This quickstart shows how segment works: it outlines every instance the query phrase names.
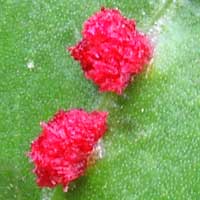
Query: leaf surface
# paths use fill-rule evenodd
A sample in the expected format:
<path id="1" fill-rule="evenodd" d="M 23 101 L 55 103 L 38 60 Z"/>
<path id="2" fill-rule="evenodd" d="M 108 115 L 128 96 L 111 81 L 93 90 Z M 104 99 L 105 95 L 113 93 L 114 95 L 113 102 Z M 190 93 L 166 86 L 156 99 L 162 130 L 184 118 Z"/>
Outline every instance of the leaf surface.
<path id="1" fill-rule="evenodd" d="M 0 10 L 0 107 L 0 199 L 35 200 L 41 199 L 54 200 L 68 199 L 86 200 L 111 199 L 109 200 L 176 199 L 181 200 L 198 199 L 200 195 L 200 111 L 200 3 L 196 1 L 105 1 L 79 0 L 59 1 L 23 1 L 1 1 Z M 117 96 L 113 94 L 101 94 L 91 82 L 85 79 L 78 63 L 73 60 L 66 51 L 66 47 L 76 43 L 81 37 L 81 31 L 82 23 L 93 13 L 100 9 L 102 5 L 106 7 L 118 7 L 125 16 L 136 19 L 139 28 L 149 34 L 155 42 L 155 53 L 152 65 L 127 88 L 123 96 Z M 88 170 L 85 176 L 74 182 L 68 193 L 63 193 L 60 187 L 54 190 L 40 190 L 35 183 L 35 178 L 31 171 L 33 167 L 28 161 L 26 153 L 29 149 L 30 143 L 40 132 L 39 122 L 48 120 L 59 108 L 69 109 L 79 107 L 90 111 L 94 109 L 100 109 L 109 111 L 109 131 L 104 139 L 105 157 Z"/>

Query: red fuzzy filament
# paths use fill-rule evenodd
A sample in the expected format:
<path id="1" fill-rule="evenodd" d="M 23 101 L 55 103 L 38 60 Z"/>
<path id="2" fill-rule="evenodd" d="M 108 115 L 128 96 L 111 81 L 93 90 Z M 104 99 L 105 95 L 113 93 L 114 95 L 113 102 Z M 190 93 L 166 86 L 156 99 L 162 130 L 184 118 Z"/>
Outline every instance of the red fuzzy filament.
<path id="1" fill-rule="evenodd" d="M 69 50 L 74 59 L 79 61 L 85 74 L 86 78 L 90 79 L 100 87 L 100 91 L 111 91 L 121 95 L 123 91 L 127 86 L 130 81 L 132 76 L 140 73 L 143 71 L 144 67 L 150 60 L 152 56 L 153 50 L 149 40 L 144 34 L 137 31 L 135 21 L 122 16 L 119 10 L 102 8 L 101 11 L 97 12 L 84 23 L 82 34 L 83 38 L 78 44 L 73 47 L 70 47 Z"/>
<path id="2" fill-rule="evenodd" d="M 47 123 L 42 123 L 42 131 L 40 136 L 36 140 L 32 142 L 30 151 L 29 156 L 35 165 L 34 172 L 37 176 L 37 184 L 41 187 L 53 187 L 59 184 L 63 185 L 64 188 L 67 188 L 68 184 L 75 179 L 83 175 L 87 167 L 87 161 L 99 139 L 104 135 L 107 128 L 106 120 L 108 113 L 104 112 L 99 112 L 95 111 L 90 113 L 88 113 L 82 110 L 75 109 L 66 112 L 62 111 L 58 112 L 54 117 L 54 118 Z"/>

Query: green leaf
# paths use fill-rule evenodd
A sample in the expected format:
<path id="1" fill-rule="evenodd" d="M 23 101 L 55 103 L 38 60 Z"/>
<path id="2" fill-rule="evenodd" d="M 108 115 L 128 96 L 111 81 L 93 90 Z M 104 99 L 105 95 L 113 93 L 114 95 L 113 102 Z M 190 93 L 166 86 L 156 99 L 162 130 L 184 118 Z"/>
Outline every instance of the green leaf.
<path id="1" fill-rule="evenodd" d="M 200 1 L 158 1 L 121 1 L 109 0 L 95 1 L 91 0 L 41 1 L 16 1 L 1 1 L 0 10 L 0 112 L 0 199 L 13 200 L 61 200 L 68 199 L 89 200 L 108 199 L 112 200 L 175 199 L 181 200 L 198 199 L 200 195 L 200 78 Z M 118 7 L 125 16 L 136 19 L 140 29 L 146 31 L 155 42 L 155 53 L 152 65 L 127 88 L 123 96 L 117 96 L 113 94 L 101 94 L 93 84 L 84 78 L 78 63 L 73 60 L 66 51 L 66 47 L 76 43 L 80 38 L 82 24 L 91 14 L 100 9 L 101 6 L 110 7 Z M 40 132 L 39 122 L 48 120 L 57 110 L 63 108 L 68 109 L 76 107 L 81 107 L 89 111 L 98 108 L 109 111 L 109 131 L 104 139 L 105 157 L 88 170 L 86 174 L 72 184 L 69 192 L 63 193 L 61 187 L 54 190 L 39 189 L 35 183 L 35 178 L 31 171 L 33 167 L 28 161 L 26 154 L 30 147 L 30 143 Z"/>

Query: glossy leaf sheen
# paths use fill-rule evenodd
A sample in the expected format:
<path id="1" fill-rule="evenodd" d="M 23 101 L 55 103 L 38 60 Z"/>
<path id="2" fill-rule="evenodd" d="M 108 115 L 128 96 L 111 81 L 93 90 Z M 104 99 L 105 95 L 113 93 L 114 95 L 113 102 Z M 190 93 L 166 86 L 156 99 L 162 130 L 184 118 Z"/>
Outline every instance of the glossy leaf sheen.
<path id="1" fill-rule="evenodd" d="M 1 1 L 0 12 L 0 95 L 1 99 L 0 110 L 0 199 L 12 200 L 65 199 L 87 200 L 92 199 L 128 200 L 137 199 L 174 199 L 179 200 L 198 199 L 200 195 L 200 159 L 199 155 L 200 149 L 200 109 L 200 72 L 199 68 L 200 60 L 200 1 L 109 1 L 75 1 L 24 1 Z M 123 97 L 112 94 L 100 94 L 95 86 L 84 78 L 79 65 L 66 52 L 66 47 L 75 44 L 81 37 L 80 32 L 82 24 L 91 14 L 100 9 L 102 5 L 106 7 L 118 7 L 126 17 L 136 19 L 139 29 L 150 34 L 156 46 L 153 64 L 127 88 Z M 38 134 L 41 130 L 39 126 L 39 121 L 48 121 L 57 110 L 62 108 L 66 109 L 83 107 L 89 111 L 99 108 L 109 111 L 109 130 L 104 139 L 105 157 L 94 166 L 89 169 L 86 175 L 71 185 L 71 191 L 63 193 L 60 187 L 53 191 L 39 189 L 35 183 L 34 176 L 31 172 L 32 167 L 25 155 L 29 148 L 29 144 Z"/>

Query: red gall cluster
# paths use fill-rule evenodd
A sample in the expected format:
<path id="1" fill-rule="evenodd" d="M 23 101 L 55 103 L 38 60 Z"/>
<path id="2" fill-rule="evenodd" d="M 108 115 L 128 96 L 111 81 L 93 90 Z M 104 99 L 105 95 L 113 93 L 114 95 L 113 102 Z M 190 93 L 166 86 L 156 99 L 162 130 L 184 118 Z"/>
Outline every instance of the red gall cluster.
<path id="1" fill-rule="evenodd" d="M 97 12 L 84 23 L 82 34 L 83 38 L 76 46 L 68 48 L 74 59 L 79 61 L 85 74 L 86 78 L 90 79 L 99 86 L 100 91 L 111 91 L 121 95 L 123 91 L 127 86 L 130 81 L 132 76 L 140 73 L 143 71 L 144 67 L 151 59 L 153 52 L 149 39 L 142 33 L 136 30 L 136 24 L 134 20 L 122 16 L 119 10 L 102 8 L 101 11 Z"/>
<path id="2" fill-rule="evenodd" d="M 135 21 L 122 16 L 119 10 L 115 9 L 107 9 L 103 8 L 87 20 L 84 24 L 82 33 L 83 37 L 81 41 L 75 46 L 69 48 L 71 55 L 80 62 L 86 77 L 98 85 L 101 91 L 110 91 L 121 95 L 133 76 L 143 71 L 144 67 L 150 60 L 152 56 L 153 50 L 149 40 L 144 34 L 136 30 L 136 25 Z M 31 145 L 31 150 L 28 154 L 35 166 L 34 171 L 37 177 L 37 184 L 41 187 L 54 187 L 59 184 L 63 186 L 66 191 L 70 182 L 83 175 L 92 156 L 95 151 L 95 147 L 101 137 L 105 134 L 107 127 L 107 121 L 108 112 L 99 112 L 95 111 L 90 113 L 79 109 L 73 109 L 68 111 L 60 111 L 47 123 L 42 123 L 42 131 L 40 135 Z"/>
<path id="3" fill-rule="evenodd" d="M 88 113 L 82 110 L 75 109 L 65 112 L 66 111 L 61 111 L 56 114 L 53 119 L 46 123 L 42 123 L 42 131 L 40 135 L 36 140 L 32 142 L 30 151 L 29 156 L 35 165 L 34 172 L 37 176 L 37 184 L 41 187 L 54 187 L 60 183 L 66 190 L 69 183 L 75 179 L 83 175 L 87 167 L 87 161 L 99 139 L 104 135 L 107 128 L 106 122 L 108 113 L 104 112 L 99 112 L 95 111 L 90 113 Z"/>

